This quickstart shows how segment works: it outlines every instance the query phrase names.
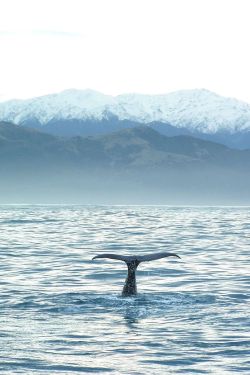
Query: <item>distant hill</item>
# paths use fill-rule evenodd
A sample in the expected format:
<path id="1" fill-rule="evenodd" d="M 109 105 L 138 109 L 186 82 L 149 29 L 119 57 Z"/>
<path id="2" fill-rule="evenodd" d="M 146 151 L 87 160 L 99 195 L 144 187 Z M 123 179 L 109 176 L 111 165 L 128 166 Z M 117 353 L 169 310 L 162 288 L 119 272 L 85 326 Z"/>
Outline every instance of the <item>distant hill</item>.
<path id="1" fill-rule="evenodd" d="M 0 174 L 1 178 L 0 193 L 0 202 L 71 202 L 96 203 L 156 203 L 179 204 L 215 202 L 229 203 L 250 202 L 249 196 L 250 182 L 249 172 L 250 164 L 250 151 L 235 150 L 221 144 L 203 140 L 188 136 L 167 137 L 147 126 L 136 127 L 98 136 L 64 138 L 4 122 L 0 122 Z"/>
<path id="2" fill-rule="evenodd" d="M 226 98 L 204 89 L 184 90 L 162 95 L 147 95 L 133 94 L 119 95 L 115 97 L 90 90 L 67 90 L 60 93 L 24 100 L 16 100 L 0 103 L 0 120 L 14 123 L 23 126 L 36 128 L 55 135 L 64 136 L 69 136 L 79 135 L 84 136 L 110 133 L 121 129 L 147 125 L 163 134 L 170 136 L 179 135 L 188 135 L 224 144 L 230 147 L 242 149 L 250 147 L 250 104 L 230 98 Z"/>
<path id="3" fill-rule="evenodd" d="M 219 167 L 218 165 L 230 167 L 247 168 L 250 164 L 250 151 L 233 150 L 221 144 L 203 140 L 188 136 L 167 137 L 147 126 L 144 126 L 121 130 L 110 134 L 100 136 L 63 138 L 44 133 L 37 130 L 22 127 L 1 121 L 0 126 L 0 153 L 1 163 L 11 160 L 19 163 L 24 162 L 33 163 L 37 161 L 51 164 L 55 163 L 59 164 L 68 163 L 80 167 L 92 165 L 109 167 L 113 168 L 122 166 L 126 168 L 139 168 L 157 167 L 162 168 L 173 167 L 202 166 L 207 165 Z"/>

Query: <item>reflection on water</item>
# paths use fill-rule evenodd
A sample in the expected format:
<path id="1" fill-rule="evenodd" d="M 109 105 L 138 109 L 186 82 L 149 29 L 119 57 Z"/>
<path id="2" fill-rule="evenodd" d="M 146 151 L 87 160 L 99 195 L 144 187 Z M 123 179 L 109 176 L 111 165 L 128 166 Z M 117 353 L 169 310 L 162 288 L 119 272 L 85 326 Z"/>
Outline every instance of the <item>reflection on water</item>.
<path id="1" fill-rule="evenodd" d="M 48 206 L 2 206 L 0 212 L 1 239 L 0 248 L 1 317 L 0 336 L 0 371 L 6 374 L 21 373 L 54 374 L 93 373 L 136 374 L 195 374 L 220 374 L 249 373 L 249 297 L 249 283 L 250 208 L 201 208 L 181 207 L 175 208 L 155 206 L 150 207 Z M 126 254 L 143 254 L 155 251 L 172 251 L 180 255 L 182 259 L 169 258 L 141 264 L 138 269 L 138 297 L 121 298 L 121 291 L 126 275 L 125 263 L 106 260 L 91 262 L 92 256 L 102 252 L 116 252 Z"/>

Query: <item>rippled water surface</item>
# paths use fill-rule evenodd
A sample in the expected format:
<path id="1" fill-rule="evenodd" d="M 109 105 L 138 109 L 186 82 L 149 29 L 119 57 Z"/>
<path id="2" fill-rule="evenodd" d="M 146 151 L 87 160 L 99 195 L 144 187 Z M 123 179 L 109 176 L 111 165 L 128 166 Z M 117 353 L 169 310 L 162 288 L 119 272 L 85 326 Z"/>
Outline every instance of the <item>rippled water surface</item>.
<path id="1" fill-rule="evenodd" d="M 29 374 L 73 374 L 82 373 L 133 374 L 221 374 L 250 373 L 249 286 L 250 208 L 173 208 L 167 207 L 79 206 L 1 206 L 0 211 L 0 282 L 1 286 L 0 293 L 0 371 L 4 374 L 24 373 Z M 138 296 L 134 298 L 122 298 L 120 294 L 126 274 L 126 264 L 117 261 L 101 260 L 90 261 L 97 253 L 110 252 L 125 254 L 144 254 L 159 251 L 175 251 L 182 259 L 169 258 L 141 264 L 137 271 Z"/>

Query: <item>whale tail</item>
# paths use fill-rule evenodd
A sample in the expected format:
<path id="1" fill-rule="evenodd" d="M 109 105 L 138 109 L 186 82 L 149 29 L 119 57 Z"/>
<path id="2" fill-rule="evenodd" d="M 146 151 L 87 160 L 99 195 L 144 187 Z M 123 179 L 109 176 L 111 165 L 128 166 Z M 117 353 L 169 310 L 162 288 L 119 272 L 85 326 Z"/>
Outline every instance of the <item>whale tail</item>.
<path id="1" fill-rule="evenodd" d="M 166 252 L 160 252 L 162 253 L 158 253 L 141 256 L 124 256 L 115 254 L 105 253 L 107 254 L 102 254 L 95 256 L 92 260 L 96 259 L 105 258 L 116 260 L 123 261 L 127 264 L 128 270 L 127 279 L 126 277 L 124 288 L 123 286 L 122 296 L 126 297 L 130 296 L 134 296 L 137 294 L 136 277 L 136 270 L 138 266 L 141 262 L 145 262 L 159 259 L 172 256 L 179 258 L 180 258 L 177 254 Z"/>
<path id="2" fill-rule="evenodd" d="M 127 264 L 134 263 L 132 262 L 138 263 L 156 260 L 167 257 L 171 257 L 171 256 L 175 257 L 180 258 L 177 254 L 168 252 L 159 252 L 161 253 L 147 254 L 149 255 L 139 256 L 126 256 L 114 254 L 107 253 L 98 255 L 92 258 L 92 260 L 96 259 L 105 258 L 116 260 L 124 261 Z"/>

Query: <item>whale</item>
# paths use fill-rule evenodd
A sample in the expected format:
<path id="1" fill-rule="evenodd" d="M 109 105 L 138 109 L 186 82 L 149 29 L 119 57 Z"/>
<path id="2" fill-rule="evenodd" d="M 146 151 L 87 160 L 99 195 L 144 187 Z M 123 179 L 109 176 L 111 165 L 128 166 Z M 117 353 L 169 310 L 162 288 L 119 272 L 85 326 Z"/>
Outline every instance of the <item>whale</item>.
<path id="1" fill-rule="evenodd" d="M 92 258 L 92 260 L 105 258 L 115 260 L 122 261 L 126 263 L 128 271 L 124 286 L 122 292 L 123 297 L 135 296 L 137 295 L 136 272 L 137 268 L 141 262 L 146 262 L 160 259 L 168 257 L 174 257 L 181 258 L 177 254 L 168 252 L 161 252 L 157 253 L 139 256 L 129 256 L 113 254 L 108 253 L 104 254 L 97 255 Z"/>

